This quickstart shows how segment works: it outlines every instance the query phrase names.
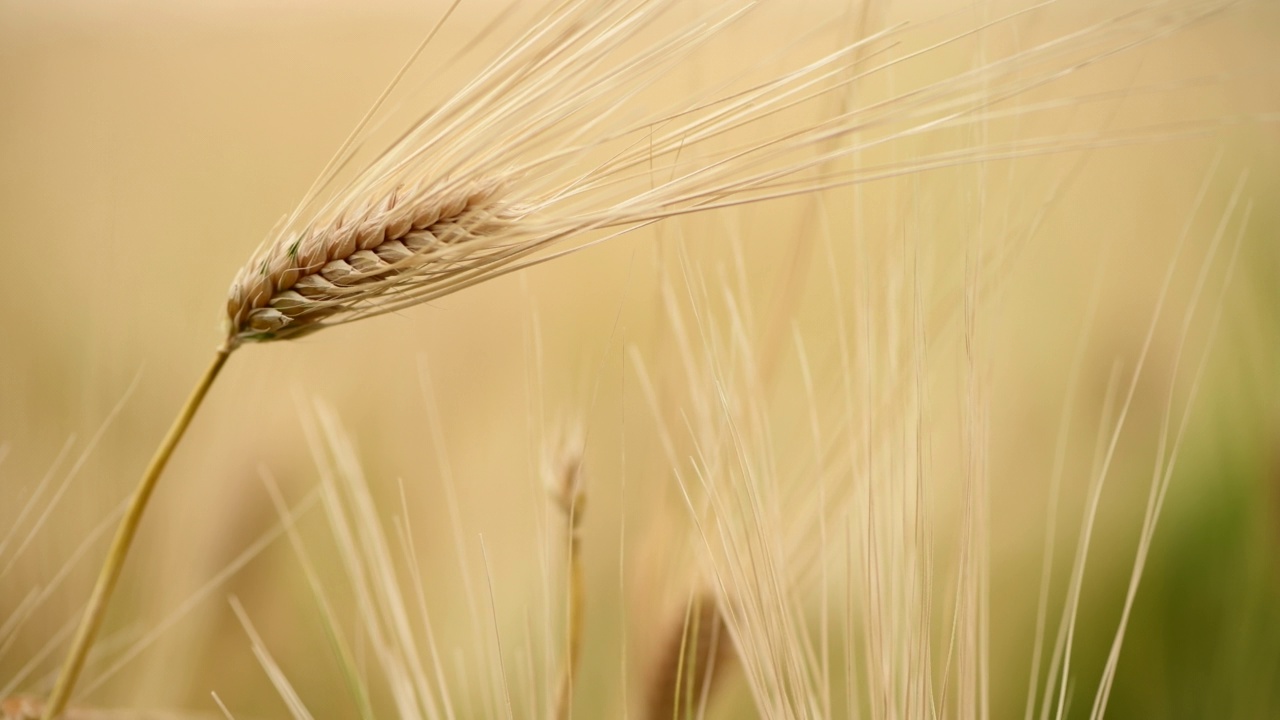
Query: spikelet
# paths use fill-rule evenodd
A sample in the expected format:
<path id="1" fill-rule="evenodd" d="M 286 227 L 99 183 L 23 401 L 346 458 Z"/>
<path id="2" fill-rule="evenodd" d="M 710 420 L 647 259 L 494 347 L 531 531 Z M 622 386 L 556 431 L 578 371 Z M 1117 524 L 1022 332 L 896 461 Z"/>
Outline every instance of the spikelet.
<path id="1" fill-rule="evenodd" d="M 292 338 L 329 326 L 401 309 L 547 259 L 549 246 L 568 244 L 563 253 L 669 216 L 965 163 L 1153 139 L 1150 128 L 1132 137 L 1017 137 L 1013 141 L 880 164 L 846 162 L 892 142 L 1009 118 L 998 104 L 1216 13 L 1223 2 L 1160 5 L 1122 15 L 876 102 L 848 103 L 846 95 L 862 83 L 938 46 L 893 56 L 905 27 L 884 29 L 761 81 L 751 79 L 751 68 L 720 82 L 718 91 L 685 97 L 669 107 L 655 109 L 636 100 L 742 18 L 753 2 L 734 12 L 720 8 L 653 41 L 645 34 L 678 0 L 569 0 L 556 6 L 464 87 L 424 116 L 344 185 L 337 178 L 368 138 L 363 132 L 380 107 L 376 104 L 295 211 L 237 274 L 227 299 L 227 351 L 244 342 Z M 1020 17 L 1020 11 L 939 43 L 954 43 Z M 794 125 L 774 121 L 799 117 Z"/>

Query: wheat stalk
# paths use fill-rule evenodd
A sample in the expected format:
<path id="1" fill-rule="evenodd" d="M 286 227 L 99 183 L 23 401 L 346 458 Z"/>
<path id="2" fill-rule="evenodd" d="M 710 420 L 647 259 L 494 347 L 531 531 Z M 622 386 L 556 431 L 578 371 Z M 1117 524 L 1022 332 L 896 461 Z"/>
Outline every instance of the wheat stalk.
<path id="1" fill-rule="evenodd" d="M 106 608 L 151 495 L 165 466 L 208 391 L 227 359 L 230 349 L 219 348 L 212 362 L 200 379 L 158 448 L 136 488 L 118 528 L 90 597 L 85 613 L 73 639 L 70 650 L 42 715 L 45 720 L 51 720 L 58 717 L 68 702 L 105 615 Z"/>
<path id="2" fill-rule="evenodd" d="M 585 616 L 585 573 L 582 562 L 581 524 L 586 500 L 583 473 L 583 440 L 581 432 L 574 432 L 564 441 L 553 466 L 547 469 L 548 479 L 552 485 L 553 499 L 564 516 L 568 541 L 568 557 L 567 620 L 565 658 L 554 708 L 550 716 L 554 720 L 568 720 L 572 715 L 573 690 L 581 657 Z"/>

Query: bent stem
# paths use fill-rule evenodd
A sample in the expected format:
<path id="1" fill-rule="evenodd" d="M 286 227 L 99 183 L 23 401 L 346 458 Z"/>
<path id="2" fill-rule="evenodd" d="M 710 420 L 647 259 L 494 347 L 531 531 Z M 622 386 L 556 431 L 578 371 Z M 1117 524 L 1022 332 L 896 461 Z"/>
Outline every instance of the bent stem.
<path id="1" fill-rule="evenodd" d="M 217 351 L 213 360 L 200 379 L 156 451 L 133 494 L 131 501 L 121 521 L 98 577 L 96 584 L 53 691 L 44 709 L 42 720 L 54 720 L 66 706 L 103 620 L 107 607 L 147 504 L 166 464 L 234 347 L 224 344 Z"/>

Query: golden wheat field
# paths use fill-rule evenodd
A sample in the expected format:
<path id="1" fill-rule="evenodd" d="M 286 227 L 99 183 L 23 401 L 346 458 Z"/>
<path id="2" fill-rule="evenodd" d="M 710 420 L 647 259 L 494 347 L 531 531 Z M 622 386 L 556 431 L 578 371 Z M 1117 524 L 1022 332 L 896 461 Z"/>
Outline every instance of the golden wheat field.
<path id="1" fill-rule="evenodd" d="M 1280 718 L 1280 6 L 1264 1 L 640 0 L 104 1 L 0 2 L 0 441 L 0 718 L 30 720 L 55 713 L 45 699 L 66 690 L 66 720 L 150 718 L 634 718 Z M 131 492 L 217 349 L 225 363 L 164 466 L 96 631 L 78 631 L 111 542 Z M 60 671 L 73 645 L 87 649 L 79 675 Z"/>

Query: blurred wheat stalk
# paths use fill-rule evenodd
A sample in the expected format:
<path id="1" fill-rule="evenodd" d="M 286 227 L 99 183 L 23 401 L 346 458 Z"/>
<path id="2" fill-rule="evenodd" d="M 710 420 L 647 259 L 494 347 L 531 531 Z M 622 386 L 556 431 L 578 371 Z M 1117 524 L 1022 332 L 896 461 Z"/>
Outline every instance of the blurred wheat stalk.
<path id="1" fill-rule="evenodd" d="M 747 8 L 721 8 L 652 40 L 647 33 L 675 8 L 674 0 L 599 2 L 579 0 L 558 6 L 469 84 L 414 123 L 392 145 L 361 165 L 358 154 L 400 79 L 398 75 L 298 205 L 237 275 L 229 292 L 225 340 L 152 459 L 122 521 L 44 716 L 52 719 L 66 706 L 93 642 L 145 507 L 168 459 L 230 354 L 243 344 L 296 338 L 326 327 L 407 308 L 670 217 L 834 189 L 938 168 L 1172 138 L 1207 132 L 1234 118 L 1179 119 L 1129 130 L 1028 134 L 897 157 L 893 148 L 927 147 L 928 140 L 966 132 L 985 137 L 993 127 L 1091 103 L 1120 102 L 1134 87 L 1055 99 L 1036 105 L 1007 104 L 1064 78 L 1222 13 L 1230 2 L 1157 4 L 1112 17 L 869 104 L 857 101 L 856 90 L 923 53 L 940 52 L 984 31 L 1019 21 L 1030 9 L 996 17 L 915 53 L 894 54 L 905 27 L 863 33 L 828 54 L 813 53 L 782 74 L 762 63 L 705 91 L 656 109 L 631 102 L 736 25 Z M 799 635 L 780 645 L 758 634 L 788 629 L 791 597 L 763 595 L 745 580 L 761 568 L 733 568 L 745 547 L 793 532 L 763 524 L 706 541 L 712 558 L 725 569 L 715 602 L 736 648 L 767 647 L 772 655 L 744 663 L 760 712 L 773 717 L 831 713 L 831 693 L 807 687 L 817 675 L 806 657 L 776 652 L 803 653 L 809 642 Z M 912 662 L 925 669 L 931 663 L 926 630 L 908 616 L 926 617 L 929 592 L 918 497 L 905 501 L 900 525 L 861 528 L 880 546 L 896 548 L 891 558 L 864 547 L 863 562 L 883 566 L 908 557 L 911 572 L 872 583 L 895 599 L 872 597 L 866 627 L 890 628 L 892 637 L 868 638 L 868 666 L 896 664 L 894 645 L 917 647 Z M 957 594 L 959 664 L 957 714 L 982 705 L 985 682 L 981 660 L 984 571 L 977 539 L 982 525 L 976 488 L 969 497 L 975 508 L 965 519 L 964 592 Z M 759 497 L 716 498 L 743 491 L 728 457 L 699 472 L 705 505 L 689 502 L 695 514 L 710 512 L 722 523 L 741 522 L 728 508 L 753 506 L 752 517 L 770 514 Z M 878 713 L 915 715 L 948 702 L 947 671 L 938 702 L 927 672 L 865 679 L 896 702 L 877 705 Z M 706 413 L 702 418 L 703 463 L 733 440 L 739 457 L 763 451 L 766 435 L 740 439 Z M 863 437 L 848 436 L 869 477 L 894 478 L 873 468 L 870 448 L 887 429 L 866 422 Z M 963 299 L 969 313 L 988 278 L 967 278 Z M 693 386 L 721 388 L 727 378 L 704 378 Z M 888 398 L 862 397 L 863 412 Z M 406 67 L 410 68 L 435 35 L 432 31 Z M 701 627 L 722 627 L 698 610 Z M 1174 93 L 1178 82 L 1145 90 Z M 973 473 L 978 476 L 983 457 L 975 450 Z M 571 692 L 573 661 L 562 687 Z M 678 663 L 701 656 L 680 650 Z M 975 331 L 972 315 L 964 316 L 966 332 Z M 760 390 L 748 384 L 739 398 Z M 848 362 L 846 379 L 859 372 Z"/>

